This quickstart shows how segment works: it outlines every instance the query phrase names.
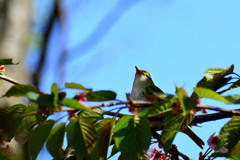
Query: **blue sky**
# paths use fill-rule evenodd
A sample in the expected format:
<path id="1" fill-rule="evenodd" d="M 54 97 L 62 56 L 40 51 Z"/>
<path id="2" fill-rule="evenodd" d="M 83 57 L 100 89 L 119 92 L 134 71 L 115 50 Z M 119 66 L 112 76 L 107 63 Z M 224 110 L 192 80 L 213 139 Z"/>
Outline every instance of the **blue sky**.
<path id="1" fill-rule="evenodd" d="M 226 68 L 232 64 L 235 64 L 235 72 L 240 73 L 240 28 L 239 16 L 240 14 L 240 1 L 234 0 L 230 1 L 216 0 L 209 1 L 205 0 L 200 1 L 174 0 L 131 0 L 121 0 L 81 1 L 74 0 L 70 1 L 65 1 L 64 6 L 66 10 L 66 24 L 60 30 L 57 22 L 50 43 L 48 58 L 48 63 L 44 70 L 45 74 L 42 79 L 41 89 L 48 92 L 52 83 L 57 81 L 61 86 L 65 82 L 76 82 L 82 84 L 95 90 L 106 89 L 115 91 L 118 94 L 117 99 L 125 100 L 125 93 L 130 92 L 135 74 L 135 65 L 150 72 L 155 83 L 158 86 L 166 93 L 175 93 L 175 85 L 182 86 L 191 94 L 196 84 L 203 76 L 206 69 L 215 67 L 220 68 Z M 174 141 L 178 146 L 178 150 L 197 160 L 200 149 L 189 138 L 179 133 Z M 226 120 L 216 121 L 203 124 L 202 128 L 194 128 L 194 131 L 206 142 L 209 136 L 214 132 L 219 132 Z M 65 49 L 68 53 L 68 57 L 63 65 L 64 69 L 62 72 L 64 76 L 55 76 L 59 70 L 58 59 L 61 49 Z M 222 103 L 208 100 L 202 100 L 203 104 L 228 107 Z M 230 106 L 231 110 L 238 106 Z M 209 147 L 206 144 L 204 151 Z M 238 90 L 230 93 L 238 93 Z M 70 95 L 76 94 L 73 91 Z"/>

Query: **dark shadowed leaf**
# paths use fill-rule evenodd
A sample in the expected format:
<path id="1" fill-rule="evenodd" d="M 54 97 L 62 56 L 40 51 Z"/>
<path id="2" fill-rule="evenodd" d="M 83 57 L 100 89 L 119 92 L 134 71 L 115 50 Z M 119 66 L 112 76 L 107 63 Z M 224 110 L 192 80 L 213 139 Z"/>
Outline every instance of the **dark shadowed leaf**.
<path id="1" fill-rule="evenodd" d="M 150 144 L 151 136 L 151 130 L 149 121 L 145 118 L 140 118 L 137 116 L 123 116 L 123 117 L 119 119 L 114 130 L 114 138 L 116 146 L 121 152 L 121 157 L 124 159 L 138 159 L 140 155 L 141 156 L 145 155 Z"/>
<path id="2" fill-rule="evenodd" d="M 101 109 L 97 108 L 90 110 L 88 110 L 81 112 L 80 117 L 81 118 L 86 120 L 87 121 L 94 123 L 94 124 L 98 121 L 102 119 L 103 119 L 103 113 Z"/>
<path id="3" fill-rule="evenodd" d="M 16 131 L 21 123 L 23 119 L 23 117 L 21 115 L 27 107 L 23 104 L 17 104 L 15 105 L 10 107 L 0 108 L 0 126 L 1 134 L 6 134 L 9 140 L 15 135 Z"/>
<path id="4" fill-rule="evenodd" d="M 39 94 L 35 92 L 29 92 L 28 91 L 27 96 L 29 99 L 30 100 L 35 103 L 38 104 L 40 109 L 51 108 L 56 108 L 54 104 L 53 97 L 52 95 L 46 94 Z"/>
<path id="5" fill-rule="evenodd" d="M 10 88 L 6 93 L 4 96 L 8 97 L 13 96 L 19 97 L 20 96 L 26 96 L 28 92 L 38 92 L 38 90 L 35 86 L 31 85 L 26 85 L 20 84 L 22 85 L 15 85 Z"/>
<path id="6" fill-rule="evenodd" d="M 172 110 L 171 105 L 172 107 L 172 103 L 169 101 L 160 101 L 153 106 L 154 107 L 149 107 L 149 108 L 143 111 L 138 114 L 140 116 L 138 117 L 143 117 L 147 116 L 150 117 L 162 114 L 163 113 L 165 113 Z"/>
<path id="7" fill-rule="evenodd" d="M 80 102 L 74 99 L 65 98 L 61 101 L 61 105 L 64 106 L 66 106 L 72 108 L 82 110 L 91 110 L 82 104 L 80 103 L 78 103 Z"/>
<path id="8" fill-rule="evenodd" d="M 164 127 L 161 136 L 161 141 L 163 146 L 166 153 L 168 153 L 174 138 L 177 133 L 182 127 L 183 121 L 184 123 L 185 117 L 183 115 L 179 114 L 173 114 L 170 112 L 169 112 L 164 115 L 163 123 L 162 121 Z"/>
<path id="9" fill-rule="evenodd" d="M 65 123 L 62 123 L 52 129 L 48 138 L 46 145 L 47 149 L 52 156 L 56 159 L 61 159 L 61 151 L 63 143 L 64 136 L 65 130 Z"/>
<path id="10" fill-rule="evenodd" d="M 93 123 L 76 118 L 68 124 L 67 129 L 67 136 L 69 147 L 70 147 L 76 150 L 77 156 L 80 159 L 89 159 L 89 156 L 94 148 L 96 144 L 96 131 Z"/>
<path id="11" fill-rule="evenodd" d="M 240 159 L 240 142 L 238 142 L 233 148 L 230 153 L 230 157 L 236 157 L 236 159 Z"/>
<path id="12" fill-rule="evenodd" d="M 100 90 L 102 91 L 96 91 L 92 92 L 92 91 L 86 93 L 87 100 L 90 101 L 102 101 L 115 100 L 116 98 L 116 93 L 112 91 L 104 90 Z"/>
<path id="13" fill-rule="evenodd" d="M 12 59 L 0 59 L 0 65 L 14 65 L 16 64 L 12 62 Z"/>
<path id="14" fill-rule="evenodd" d="M 39 153 L 43 146 L 49 135 L 51 130 L 55 123 L 56 122 L 52 120 L 48 120 L 39 125 L 36 129 L 32 130 L 34 131 L 32 132 L 28 142 L 28 151 L 32 158 L 32 159 L 36 159 Z"/>
<path id="15" fill-rule="evenodd" d="M 108 148 L 110 144 L 112 139 L 113 127 L 115 123 L 115 119 L 104 119 L 104 120 L 100 122 L 99 126 L 101 126 L 98 132 L 100 132 L 99 143 L 99 154 L 102 159 L 106 159 Z"/>
<path id="16" fill-rule="evenodd" d="M 108 159 L 115 155 L 115 154 L 119 152 L 119 151 L 116 146 L 115 143 L 112 148 L 110 156 L 106 159 Z"/>
<path id="17" fill-rule="evenodd" d="M 92 90 L 87 88 L 86 88 L 82 85 L 77 83 L 65 83 L 65 88 L 79 89 L 82 90 Z"/>

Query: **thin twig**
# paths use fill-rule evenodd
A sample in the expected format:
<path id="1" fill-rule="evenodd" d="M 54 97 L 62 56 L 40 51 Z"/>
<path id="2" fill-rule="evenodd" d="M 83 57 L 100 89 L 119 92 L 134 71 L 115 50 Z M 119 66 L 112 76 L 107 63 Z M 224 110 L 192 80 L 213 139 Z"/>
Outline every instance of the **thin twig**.
<path id="1" fill-rule="evenodd" d="M 8 77 L 4 75 L 0 74 L 0 79 L 4 80 L 16 85 L 17 85 L 21 84 L 19 83 L 15 80 Z"/>
<path id="2" fill-rule="evenodd" d="M 219 111 L 227 113 L 231 113 L 233 115 L 240 115 L 240 111 L 236 110 L 230 110 L 217 107 L 212 106 L 202 105 L 198 104 L 196 107 L 196 108 L 201 109 L 207 109 L 212 110 Z"/>

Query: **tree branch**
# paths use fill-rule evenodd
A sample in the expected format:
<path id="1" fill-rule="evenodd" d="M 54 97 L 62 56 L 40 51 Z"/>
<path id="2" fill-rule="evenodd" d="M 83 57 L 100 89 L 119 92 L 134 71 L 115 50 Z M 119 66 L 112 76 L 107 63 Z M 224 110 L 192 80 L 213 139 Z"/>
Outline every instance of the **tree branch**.
<path id="1" fill-rule="evenodd" d="M 19 83 L 15 80 L 8 77 L 4 75 L 0 74 L 0 79 L 4 80 L 16 85 L 17 85 L 21 84 Z"/>
<path id="2" fill-rule="evenodd" d="M 212 110 L 219 111 L 232 114 L 233 115 L 240 115 L 240 111 L 236 110 L 230 110 L 217 107 L 212 106 L 202 105 L 198 104 L 196 107 L 196 108 L 201 109 L 207 109 Z"/>

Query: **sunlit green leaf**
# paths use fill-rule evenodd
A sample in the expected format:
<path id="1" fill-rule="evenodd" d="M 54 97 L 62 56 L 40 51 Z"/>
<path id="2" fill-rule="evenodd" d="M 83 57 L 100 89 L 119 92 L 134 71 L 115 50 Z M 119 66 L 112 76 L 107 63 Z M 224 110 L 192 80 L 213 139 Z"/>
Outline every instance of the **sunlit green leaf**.
<path id="1" fill-rule="evenodd" d="M 48 138 L 46 145 L 47 149 L 52 156 L 56 159 L 60 159 L 61 157 L 61 151 L 63 143 L 64 136 L 65 130 L 65 123 L 62 123 L 52 129 Z"/>
<path id="2" fill-rule="evenodd" d="M 240 116 L 233 116 L 231 120 L 229 122 L 225 124 L 221 130 L 219 135 L 219 139 L 218 143 L 216 147 L 216 150 L 220 149 L 224 144 L 228 143 L 227 148 L 230 150 L 239 142 L 240 138 Z"/>
<path id="3" fill-rule="evenodd" d="M 58 88 L 56 83 L 54 83 L 51 88 L 51 94 L 53 98 L 53 101 L 54 107 L 58 107 Z"/>
<path id="4" fill-rule="evenodd" d="M 10 88 L 6 93 L 4 96 L 8 97 L 13 96 L 19 97 L 20 96 L 26 96 L 28 92 L 38 92 L 38 90 L 35 86 L 31 85 L 26 85 L 20 84 L 22 85 L 15 85 Z"/>
<path id="5" fill-rule="evenodd" d="M 87 100 L 90 101 L 102 101 L 115 100 L 116 98 L 116 93 L 112 91 L 104 90 L 100 90 L 102 91 L 93 91 L 95 92 L 90 91 L 86 93 Z"/>
<path id="6" fill-rule="evenodd" d="M 79 89 L 82 90 L 91 90 L 87 88 L 86 88 L 82 85 L 77 83 L 65 83 L 65 88 Z"/>
<path id="7" fill-rule="evenodd" d="M 66 106 L 72 108 L 82 110 L 91 110 L 85 106 L 77 101 L 78 100 L 73 99 L 65 98 L 61 101 L 61 105 L 64 106 Z"/>
<path id="8" fill-rule="evenodd" d="M 123 117 L 119 119 L 114 130 L 114 136 L 116 147 L 121 151 L 121 155 L 123 159 L 137 159 L 145 154 L 150 144 L 151 136 L 151 131 L 150 124 L 148 120 L 144 118 L 140 118 L 137 116 L 123 116 Z"/>
<path id="9" fill-rule="evenodd" d="M 223 96 L 222 96 L 214 91 L 206 88 L 202 88 L 196 87 L 198 88 L 194 88 L 195 93 L 201 98 L 208 98 L 217 100 L 227 103 L 232 103 L 231 101 Z"/>
<path id="10" fill-rule="evenodd" d="M 41 124 L 35 129 L 33 131 L 28 142 L 28 151 L 32 158 L 32 159 L 36 159 L 39 153 L 48 137 L 52 128 L 55 123 L 55 121 L 51 120 L 47 120 L 49 121 L 46 121 Z"/>

